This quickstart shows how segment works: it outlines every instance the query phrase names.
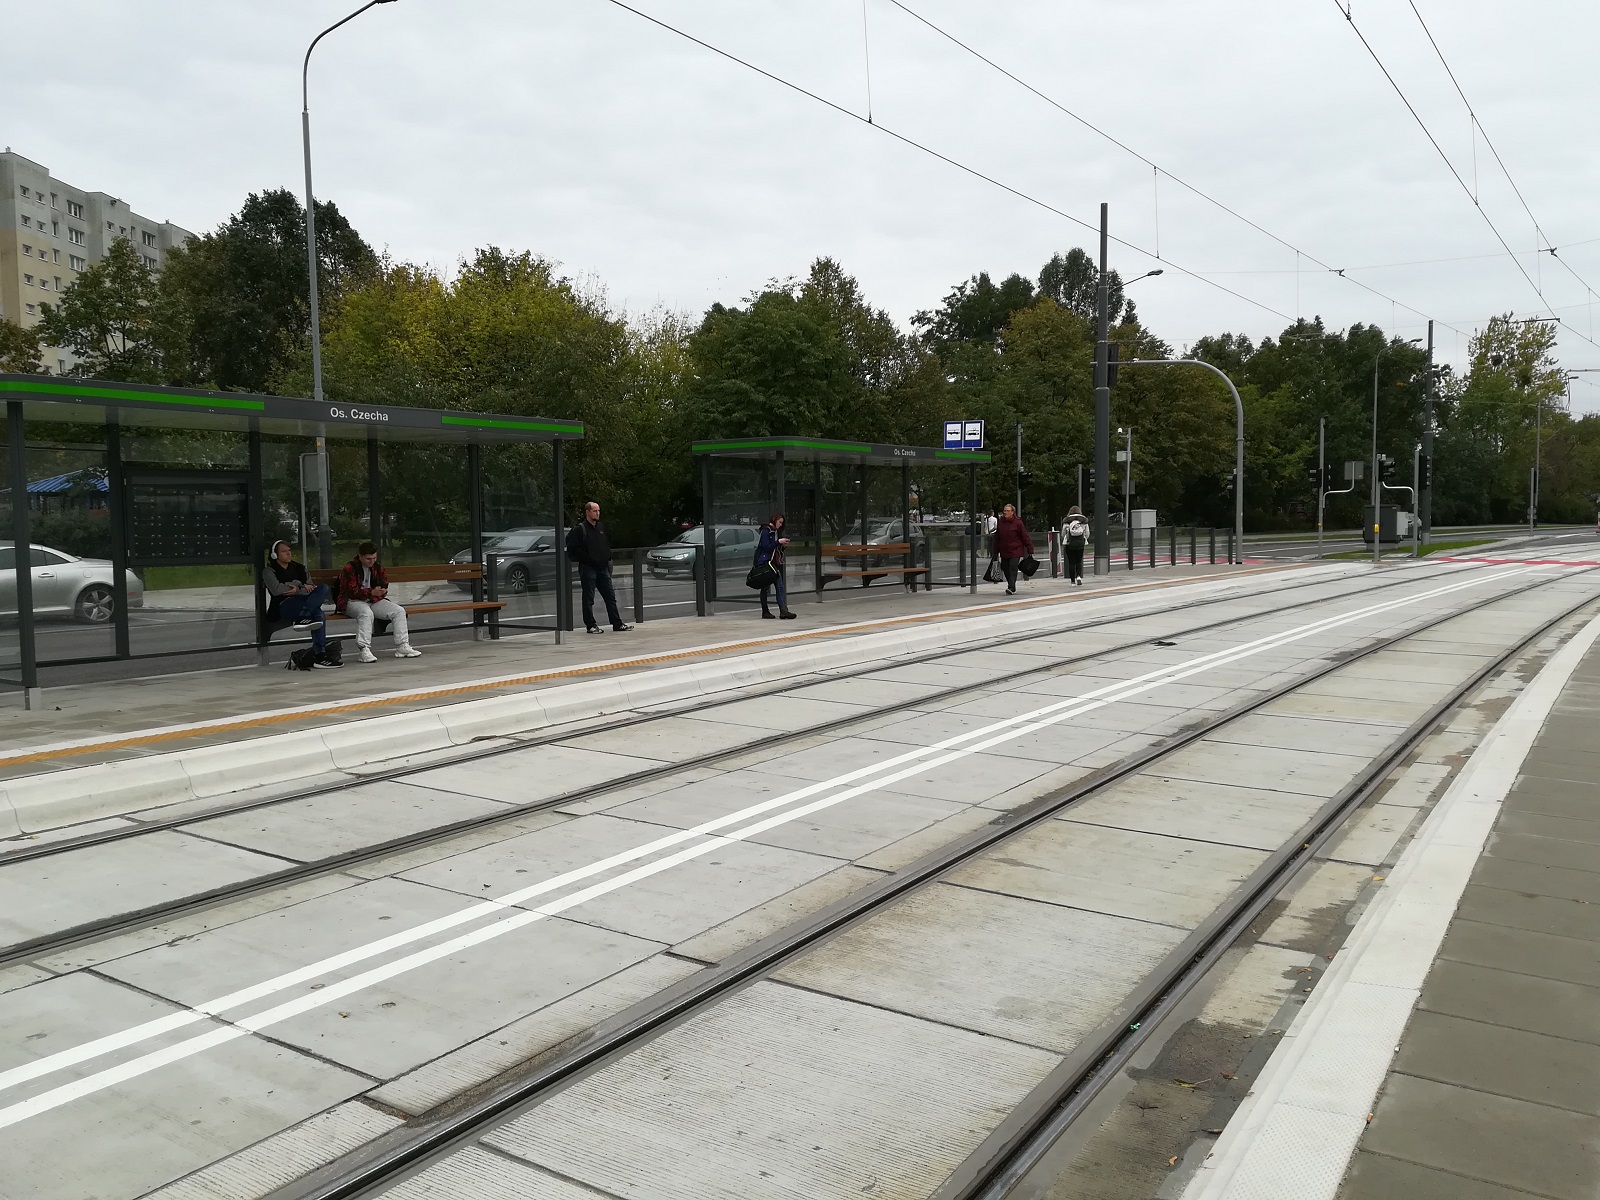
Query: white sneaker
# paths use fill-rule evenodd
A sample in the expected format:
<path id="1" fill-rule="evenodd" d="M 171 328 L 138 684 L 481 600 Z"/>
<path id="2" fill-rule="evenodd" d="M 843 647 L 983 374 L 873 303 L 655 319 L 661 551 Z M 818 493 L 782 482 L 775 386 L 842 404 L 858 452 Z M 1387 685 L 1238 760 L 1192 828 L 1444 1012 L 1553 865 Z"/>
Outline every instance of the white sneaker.
<path id="1" fill-rule="evenodd" d="M 393 653 L 396 658 L 412 658 L 421 656 L 421 652 L 415 649 L 409 643 L 398 646 Z"/>
<path id="2" fill-rule="evenodd" d="M 374 663 L 378 660 L 369 647 L 363 646 L 359 648 L 359 661 L 363 663 Z"/>

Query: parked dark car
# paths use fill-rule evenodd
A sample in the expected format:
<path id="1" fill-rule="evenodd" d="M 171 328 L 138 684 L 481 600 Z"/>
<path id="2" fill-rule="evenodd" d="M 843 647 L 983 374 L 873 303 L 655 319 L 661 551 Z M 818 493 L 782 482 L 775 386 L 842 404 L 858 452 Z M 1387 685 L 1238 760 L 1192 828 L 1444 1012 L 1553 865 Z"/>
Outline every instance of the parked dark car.
<path id="1" fill-rule="evenodd" d="M 651 548 L 646 554 L 646 566 L 653 577 L 692 576 L 697 554 L 703 553 L 705 529 L 701 526 L 683 532 L 670 541 Z M 718 577 L 727 574 L 747 574 L 753 564 L 759 533 L 757 526 L 727 525 L 717 527 L 715 552 Z"/>
<path id="2" fill-rule="evenodd" d="M 906 543 L 901 519 L 896 518 L 885 522 L 879 522 L 869 525 L 866 545 L 871 546 Z M 836 560 L 841 566 L 859 567 L 863 569 L 886 565 L 901 565 L 904 556 L 898 554 L 870 555 L 857 559 L 840 558 Z M 914 566 L 927 561 L 927 541 L 921 523 L 912 521 L 910 542 Z M 857 522 L 841 536 L 837 544 L 846 545 L 861 545 L 861 525 Z"/>
<path id="3" fill-rule="evenodd" d="M 104 624 L 111 620 L 115 612 L 113 564 L 106 560 L 76 557 L 65 552 L 35 544 L 30 547 L 32 607 L 35 614 L 69 616 L 83 623 Z M 15 615 L 17 611 L 16 578 L 16 556 L 13 541 L 0 542 L 0 614 Z M 138 608 L 144 605 L 144 584 L 132 571 L 126 571 L 126 582 L 129 608 Z"/>
<path id="4" fill-rule="evenodd" d="M 503 594 L 515 595 L 530 592 L 548 592 L 554 590 L 556 558 L 555 529 L 548 527 L 531 527 L 505 531 L 485 539 L 485 566 L 489 554 L 498 555 L 498 589 Z M 471 549 L 466 549 L 452 556 L 451 563 L 470 563 L 472 559 Z M 470 592 L 472 587 L 470 582 L 457 581 L 456 585 L 460 590 Z"/>

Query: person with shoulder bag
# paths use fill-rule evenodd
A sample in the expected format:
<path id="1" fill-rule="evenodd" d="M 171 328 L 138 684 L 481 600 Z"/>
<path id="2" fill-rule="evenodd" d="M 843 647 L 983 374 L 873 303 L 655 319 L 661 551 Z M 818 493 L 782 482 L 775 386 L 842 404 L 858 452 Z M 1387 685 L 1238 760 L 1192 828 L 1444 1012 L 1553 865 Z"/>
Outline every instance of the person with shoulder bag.
<path id="1" fill-rule="evenodd" d="M 776 513 L 760 527 L 758 544 L 755 552 L 752 578 L 760 578 L 760 597 L 763 619 L 775 619 L 768 605 L 768 590 L 775 590 L 778 608 L 777 619 L 796 619 L 797 615 L 788 609 L 786 601 L 785 548 L 791 540 L 784 535 L 786 519 L 783 513 Z"/>
<path id="2" fill-rule="evenodd" d="M 1034 547 L 1027 529 L 1017 514 L 1015 506 L 1008 503 L 1004 507 L 997 523 L 994 535 L 994 552 L 1001 565 L 1006 583 L 1006 595 L 1016 594 L 1016 580 L 1019 563 L 1025 558 L 1031 558 L 1034 553 Z"/>
<path id="3" fill-rule="evenodd" d="M 1082 587 L 1082 570 L 1086 544 L 1090 531 L 1090 526 L 1079 506 L 1075 505 L 1070 508 L 1061 530 L 1061 541 L 1065 552 L 1066 572 L 1069 582 Z"/>

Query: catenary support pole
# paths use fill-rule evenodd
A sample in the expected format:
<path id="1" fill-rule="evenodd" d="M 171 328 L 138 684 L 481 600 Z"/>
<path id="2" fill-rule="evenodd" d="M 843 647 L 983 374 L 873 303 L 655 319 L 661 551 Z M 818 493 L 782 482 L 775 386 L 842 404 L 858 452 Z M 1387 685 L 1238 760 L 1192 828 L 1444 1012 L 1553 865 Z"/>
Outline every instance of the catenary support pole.
<path id="1" fill-rule="evenodd" d="M 1110 573 L 1109 527 L 1110 397 L 1108 370 L 1109 344 L 1108 281 L 1108 204 L 1101 203 L 1100 214 L 1099 269 L 1096 293 L 1096 341 L 1094 367 L 1095 471 L 1093 572 L 1096 576 Z"/>
<path id="2" fill-rule="evenodd" d="M 1421 455 L 1429 464 L 1429 476 L 1427 484 L 1420 489 L 1417 502 L 1420 540 L 1422 545 L 1430 544 L 1432 529 L 1432 508 L 1434 461 L 1434 413 L 1435 393 L 1434 358 L 1434 322 L 1430 319 L 1428 323 L 1427 342 L 1427 376 L 1425 386 Z"/>

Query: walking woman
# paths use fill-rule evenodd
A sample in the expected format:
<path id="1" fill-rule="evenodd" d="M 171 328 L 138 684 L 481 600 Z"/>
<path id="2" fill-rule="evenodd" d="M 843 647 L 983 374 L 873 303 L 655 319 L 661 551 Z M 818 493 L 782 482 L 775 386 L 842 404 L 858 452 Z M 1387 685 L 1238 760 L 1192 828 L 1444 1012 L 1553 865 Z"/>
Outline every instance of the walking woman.
<path id="1" fill-rule="evenodd" d="M 997 524 L 994 536 L 994 554 L 1001 562 L 1007 586 L 1006 595 L 1016 594 L 1016 579 L 1019 561 L 1025 556 L 1033 556 L 1034 548 L 1029 533 L 1018 516 L 1014 505 L 1008 503 L 1004 507 Z"/>
<path id="2" fill-rule="evenodd" d="M 1082 586 L 1082 571 L 1085 549 L 1090 527 L 1079 506 L 1074 505 L 1070 509 L 1061 531 L 1061 541 L 1065 552 L 1066 574 L 1070 583 Z"/>
<path id="3" fill-rule="evenodd" d="M 758 543 L 754 559 L 755 564 L 771 563 L 774 573 L 772 581 L 761 588 L 760 595 L 763 618 L 774 619 L 775 615 L 768 606 L 768 591 L 775 589 L 778 607 L 777 619 L 795 619 L 796 615 L 787 608 L 784 550 L 791 540 L 783 535 L 786 523 L 785 517 L 781 512 L 772 516 L 768 522 L 760 527 Z"/>

